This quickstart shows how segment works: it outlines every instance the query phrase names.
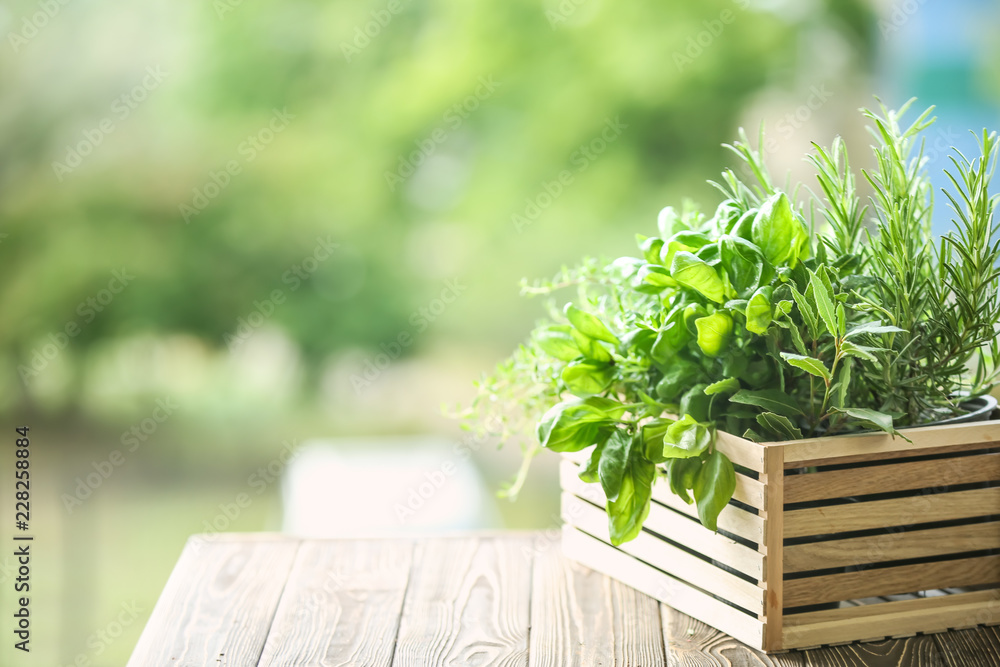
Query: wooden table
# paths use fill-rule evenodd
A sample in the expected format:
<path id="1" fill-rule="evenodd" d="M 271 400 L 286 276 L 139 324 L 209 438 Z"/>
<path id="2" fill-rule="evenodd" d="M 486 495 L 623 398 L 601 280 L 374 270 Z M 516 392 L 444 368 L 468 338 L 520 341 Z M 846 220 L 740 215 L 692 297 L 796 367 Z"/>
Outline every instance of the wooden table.
<path id="1" fill-rule="evenodd" d="M 562 558 L 558 532 L 545 533 L 513 533 L 418 539 L 302 540 L 267 534 L 196 536 L 189 541 L 154 610 L 129 663 L 129 667 L 211 667 L 366 665 L 403 666 L 571 665 L 634 666 L 858 666 L 989 667 L 1000 665 L 1000 631 L 995 627 L 766 656 L 615 581 Z"/>

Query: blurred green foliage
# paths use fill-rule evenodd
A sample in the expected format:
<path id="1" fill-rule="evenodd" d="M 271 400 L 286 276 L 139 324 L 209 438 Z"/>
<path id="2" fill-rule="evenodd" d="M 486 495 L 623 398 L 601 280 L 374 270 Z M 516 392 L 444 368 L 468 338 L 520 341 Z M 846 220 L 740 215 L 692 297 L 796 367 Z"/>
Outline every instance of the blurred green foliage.
<path id="1" fill-rule="evenodd" d="M 139 334 L 190 333 L 217 349 L 274 289 L 288 297 L 269 320 L 284 329 L 312 363 L 348 345 L 371 349 L 408 328 L 410 315 L 440 292 L 444 279 L 460 277 L 472 286 L 457 315 L 436 329 L 439 338 L 505 346 L 520 336 L 530 312 L 517 302 L 516 279 L 548 272 L 586 253 L 623 251 L 639 221 L 651 221 L 659 207 L 688 195 L 715 201 L 702 181 L 724 161 L 719 143 L 732 137 L 741 108 L 763 87 L 796 83 L 803 30 L 819 25 L 835 30 L 868 55 L 870 18 L 863 2 L 830 2 L 806 13 L 773 2 L 768 9 L 729 0 L 618 5 L 595 0 L 427 1 L 336 3 L 297 1 L 254 3 L 225 0 L 186 6 L 154 0 L 123 5 L 106 1 L 66 5 L 0 62 L 0 219 L 5 235 L 0 243 L 0 350 L 9 371 L 25 363 L 71 321 L 82 325 L 70 342 L 70 382 L 78 382 L 90 349 Z M 83 321 L 79 306 L 105 289 L 114 270 L 124 268 L 136 277 L 93 321 Z M 512 217 L 548 200 L 541 193 L 567 169 L 573 179 L 527 228 L 516 230 Z M 294 291 L 287 274 L 316 251 L 319 238 L 339 245 Z M 605 148 L 581 162 L 579 151 L 616 120 L 624 128 Z M 16 1 L 8 9 L 6 30 L 21 34 L 36 4 Z M 265 130 L 277 111 L 292 116 L 280 133 Z M 207 204 L 186 222 L 182 205 Z M 148 86 L 150 68 L 165 71 L 162 81 Z"/>

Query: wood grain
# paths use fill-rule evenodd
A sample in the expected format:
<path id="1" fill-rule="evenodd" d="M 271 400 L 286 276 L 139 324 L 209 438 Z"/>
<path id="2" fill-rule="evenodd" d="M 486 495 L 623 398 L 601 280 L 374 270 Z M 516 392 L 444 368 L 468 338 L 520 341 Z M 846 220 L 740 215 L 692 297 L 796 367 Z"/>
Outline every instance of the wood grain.
<path id="1" fill-rule="evenodd" d="M 885 434 L 869 434 L 843 435 L 777 443 L 765 443 L 765 447 L 779 447 L 784 449 L 785 467 L 803 467 L 833 463 L 844 463 L 889 458 L 893 456 L 908 456 L 946 451 L 958 451 L 957 447 L 995 447 L 1000 436 L 1000 420 L 954 425 L 943 425 L 906 429 L 905 434 L 911 441 Z"/>
<path id="2" fill-rule="evenodd" d="M 917 564 L 886 568 L 870 569 L 820 576 L 792 579 L 784 582 L 784 607 L 794 607 L 820 603 L 917 592 L 926 590 L 1000 583 L 1000 556 L 981 557 Z"/>
<path id="3" fill-rule="evenodd" d="M 1000 662 L 1000 633 L 996 627 L 981 627 L 972 629 L 936 634 L 934 638 L 943 659 L 942 663 L 948 667 L 996 667 Z"/>
<path id="4" fill-rule="evenodd" d="M 709 625 L 697 620 L 666 605 L 661 605 L 663 631 L 668 657 L 668 664 L 674 667 L 807 667 L 812 664 L 807 661 L 804 653 L 792 652 L 770 656 L 748 646 Z"/>
<path id="5" fill-rule="evenodd" d="M 784 607 L 790 605 L 785 600 L 782 552 L 783 545 L 784 499 L 783 484 L 784 486 L 783 449 L 772 448 L 765 451 L 765 468 L 763 480 L 768 490 L 765 518 L 767 522 L 767 529 L 765 537 L 765 570 L 764 583 L 766 594 L 764 618 L 765 623 L 763 649 L 771 651 L 783 648 L 782 638 L 783 612 Z"/>
<path id="6" fill-rule="evenodd" d="M 662 665 L 665 661 L 657 602 L 615 580 L 564 559 L 555 552 L 548 552 L 535 557 L 531 611 L 532 623 L 530 657 L 532 667 L 580 667 L 594 665 Z"/>
<path id="7" fill-rule="evenodd" d="M 193 538 L 187 544 L 156 605 L 127 667 L 199 667 L 222 664 L 233 667 L 251 667 L 257 665 L 284 587 L 299 546 L 297 540 L 210 540 Z"/>
<path id="8" fill-rule="evenodd" d="M 872 536 L 851 538 L 796 545 L 786 545 L 783 551 L 785 573 L 806 571 L 816 568 L 818 563 L 824 568 L 831 568 L 865 564 L 991 549 L 1000 549 L 1000 521 L 902 532 L 890 531 Z"/>
<path id="9" fill-rule="evenodd" d="M 453 538 L 422 541 L 418 545 L 401 617 L 393 667 L 440 665 L 490 667 L 527 665 L 531 568 L 535 551 L 531 540 L 524 538 L 493 539 Z"/>
<path id="10" fill-rule="evenodd" d="M 785 502 L 789 503 L 937 487 L 952 485 L 1000 480 L 1000 453 L 989 454 L 920 461 L 915 461 L 804 474 L 788 475 L 785 480 Z"/>
<path id="11" fill-rule="evenodd" d="M 988 590 L 946 596 L 923 598 L 796 614 L 785 614 L 784 645 L 790 649 L 853 641 L 860 637 L 864 640 L 965 628 L 981 623 L 980 616 L 985 609 L 1000 609 L 1000 591 Z"/>
<path id="12" fill-rule="evenodd" d="M 784 533 L 786 538 L 871 529 L 1000 514 L 1000 488 L 989 488 L 918 496 L 844 504 L 824 507 L 793 510 L 784 512 Z"/>
<path id="13" fill-rule="evenodd" d="M 260 661 L 262 667 L 327 667 L 363 664 L 373 667 L 388 667 L 391 663 L 403 600 L 412 561 L 413 544 L 400 540 L 334 540 L 330 541 L 307 541 L 301 545 L 276 613 Z"/>

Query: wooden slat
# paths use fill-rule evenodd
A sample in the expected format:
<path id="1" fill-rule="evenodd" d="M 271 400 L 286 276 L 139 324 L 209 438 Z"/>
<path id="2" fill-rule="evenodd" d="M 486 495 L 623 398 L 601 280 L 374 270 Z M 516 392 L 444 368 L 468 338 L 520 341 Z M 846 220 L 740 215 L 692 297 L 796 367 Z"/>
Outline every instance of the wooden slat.
<path id="1" fill-rule="evenodd" d="M 755 613 L 764 613 L 764 591 L 760 587 L 692 555 L 646 532 L 642 532 L 637 538 L 618 547 L 622 550 L 649 564 L 701 589 L 720 596 L 736 605 Z M 605 542 L 610 543 L 607 514 L 602 510 L 568 493 L 562 495 L 562 513 L 564 521 Z"/>
<path id="2" fill-rule="evenodd" d="M 720 514 L 718 522 L 719 529 L 759 544 L 764 540 L 764 522 L 763 518 L 729 504 Z M 605 504 L 605 497 L 599 484 L 588 484 L 579 479 L 579 467 L 564 459 L 560 468 L 561 487 L 596 504 Z M 668 483 L 661 479 L 653 485 L 653 500 L 660 505 L 665 506 L 697 520 L 697 508 L 693 505 L 688 505 L 670 491 Z"/>
<path id="3" fill-rule="evenodd" d="M 853 503 L 823 507 L 786 511 L 784 531 L 786 538 L 889 527 L 1000 514 L 1000 488 L 987 488 L 937 494 Z"/>
<path id="4" fill-rule="evenodd" d="M 1000 583 L 1000 555 L 983 557 L 925 563 L 894 567 L 862 570 L 851 572 L 788 580 L 784 582 L 785 596 L 784 607 L 794 607 L 833 601 L 916 592 L 926 590 Z"/>
<path id="5" fill-rule="evenodd" d="M 784 620 L 784 647 L 790 649 L 924 632 L 928 633 L 972 626 L 982 622 L 980 615 L 987 609 L 992 609 L 995 615 L 1000 607 L 1000 590 L 993 590 L 866 605 L 800 614 L 787 615 Z"/>
<path id="6" fill-rule="evenodd" d="M 272 621 L 299 545 L 296 540 L 210 540 L 195 537 L 189 540 L 154 609 L 128 664 L 132 667 L 214 665 L 224 660 L 225 664 L 244 666 L 257 665 Z"/>
<path id="7" fill-rule="evenodd" d="M 1000 548 L 1000 521 L 911 531 L 893 531 L 872 536 L 851 538 L 796 545 L 785 545 L 784 550 L 784 573 L 807 571 L 822 568 L 832 568 L 960 553 Z"/>
<path id="8" fill-rule="evenodd" d="M 901 455 L 905 456 L 937 452 L 944 448 L 963 446 L 984 447 L 995 446 L 1000 437 L 1000 420 L 956 425 L 944 425 L 907 429 L 903 432 L 912 442 L 885 434 L 868 434 L 846 435 L 776 443 L 765 443 L 765 447 L 783 447 L 786 467 L 801 467 L 887 458 L 892 455 Z"/>
<path id="9" fill-rule="evenodd" d="M 805 474 L 788 475 L 785 480 L 785 502 L 789 503 L 919 489 L 1000 480 L 1000 453 L 987 454 L 923 461 L 907 462 Z"/>
<path id="10" fill-rule="evenodd" d="M 764 472 L 764 452 L 765 446 L 719 430 L 716 439 L 716 447 L 730 458 L 733 463 L 760 473 Z"/>
<path id="11" fill-rule="evenodd" d="M 582 667 L 592 665 L 664 665 L 664 653 L 656 601 L 609 577 L 566 560 L 555 550 L 538 553 L 534 560 L 531 607 L 530 665 L 540 667 Z"/>
<path id="12" fill-rule="evenodd" d="M 301 545 L 279 605 L 259 663 L 261 667 L 330 667 L 348 664 L 359 664 L 388 667 L 391 663 L 404 595 L 411 566 L 413 547 L 410 542 L 399 540 L 338 540 L 334 541 L 307 541 Z"/>
<path id="13" fill-rule="evenodd" d="M 531 542 L 527 539 L 505 539 L 454 538 L 421 541 L 418 546 L 401 616 L 393 666 L 402 667 L 444 664 L 509 665 L 526 665 L 529 622 L 529 604 L 531 573 Z"/>
<path id="14" fill-rule="evenodd" d="M 571 526 L 563 526 L 563 550 L 566 556 L 594 570 L 607 574 L 628 585 L 695 618 L 709 622 L 736 638 L 760 649 L 763 639 L 763 626 L 762 622 L 693 588 L 615 548 L 579 531 Z"/>
<path id="15" fill-rule="evenodd" d="M 767 531 L 765 537 L 765 569 L 764 582 L 766 591 L 764 644 L 763 648 L 770 651 L 782 649 L 782 631 L 783 609 L 788 603 L 784 601 L 782 556 L 784 504 L 783 485 L 784 480 L 783 457 L 783 450 L 775 447 L 765 451 L 765 467 L 763 479 L 768 489 L 768 500 L 765 513 L 767 524 Z"/>
<path id="16" fill-rule="evenodd" d="M 718 533 L 714 533 L 703 526 L 670 509 L 652 501 L 644 527 L 663 536 L 677 536 L 685 546 L 759 580 L 763 578 L 763 555 L 756 551 Z M 600 485 L 583 483 L 571 469 L 568 473 L 564 468 L 561 472 L 562 488 L 568 492 L 601 507 L 605 507 L 605 497 Z"/>

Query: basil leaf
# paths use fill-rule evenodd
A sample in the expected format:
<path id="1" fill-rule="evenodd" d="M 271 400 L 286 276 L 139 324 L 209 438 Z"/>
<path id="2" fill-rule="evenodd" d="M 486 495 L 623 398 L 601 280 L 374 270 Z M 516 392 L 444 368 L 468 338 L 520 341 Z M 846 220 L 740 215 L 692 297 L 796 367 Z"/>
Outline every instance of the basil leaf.
<path id="1" fill-rule="evenodd" d="M 773 291 L 770 286 L 765 286 L 758 289 L 751 297 L 746 307 L 745 315 L 746 319 L 746 329 L 751 332 L 760 335 L 765 334 L 773 319 L 772 314 L 771 301 L 770 301 Z"/>
<path id="2" fill-rule="evenodd" d="M 664 245 L 661 249 L 660 259 L 660 263 L 667 267 L 671 266 L 673 258 L 677 252 L 682 251 L 694 252 L 711 243 L 712 239 L 707 235 L 703 233 L 690 231 L 679 231 L 664 241 Z"/>
<path id="3" fill-rule="evenodd" d="M 548 410 L 539 421 L 536 432 L 539 442 L 543 447 L 559 452 L 570 452 L 579 451 L 593 444 L 597 439 L 599 430 L 608 426 L 622 417 L 627 407 L 612 399 L 600 397 L 590 397 L 585 399 L 571 399 L 560 403 Z"/>
<path id="4" fill-rule="evenodd" d="M 561 378 L 571 392 L 578 396 L 585 397 L 603 392 L 610 384 L 614 376 L 614 371 L 612 367 L 605 364 L 591 361 L 574 361 L 564 367 L 561 373 Z"/>
<path id="5" fill-rule="evenodd" d="M 658 264 L 660 260 L 660 252 L 664 242 L 661 238 L 655 237 L 644 238 L 637 234 L 637 240 L 639 248 L 647 262 L 654 264 Z"/>
<path id="6" fill-rule="evenodd" d="M 612 501 L 617 499 L 634 438 L 622 429 L 615 429 L 606 442 L 598 466 L 598 474 L 601 485 L 608 500 Z"/>
<path id="7" fill-rule="evenodd" d="M 582 353 L 571 334 L 572 328 L 564 325 L 553 325 L 541 330 L 535 334 L 535 341 L 540 349 L 555 358 L 564 361 L 572 361 L 580 357 Z"/>
<path id="8" fill-rule="evenodd" d="M 589 483 L 594 483 L 598 482 L 598 468 L 601 456 L 607 440 L 610 435 L 610 431 L 606 429 L 600 433 L 597 441 L 582 469 L 578 476 L 583 481 Z"/>
<path id="9" fill-rule="evenodd" d="M 726 350 L 733 333 L 733 319 L 729 314 L 723 311 L 717 311 L 711 315 L 694 320 L 698 332 L 696 342 L 704 354 L 711 357 L 716 357 L 720 355 Z"/>
<path id="10" fill-rule="evenodd" d="M 653 264 L 646 264 L 638 271 L 638 276 L 641 281 L 646 284 L 661 288 L 672 287 L 677 286 L 677 281 L 672 278 L 669 272 L 665 267 Z"/>
<path id="11" fill-rule="evenodd" d="M 703 378 L 704 372 L 699 365 L 681 358 L 675 358 L 666 369 L 662 378 L 655 387 L 657 397 L 664 401 L 669 402 L 677 400 L 683 391 Z"/>
<path id="12" fill-rule="evenodd" d="M 620 489 L 616 500 L 608 502 L 607 507 L 609 518 L 609 531 L 612 543 L 615 547 L 638 536 L 649 511 L 652 487 L 655 480 L 655 465 L 633 452 L 622 480 Z"/>
<path id="13" fill-rule="evenodd" d="M 687 504 L 691 504 L 693 501 L 688 492 L 694 485 L 697 474 L 701 467 L 701 458 L 678 458 L 667 461 L 667 477 L 670 485 L 671 491 Z"/>
<path id="14" fill-rule="evenodd" d="M 610 362 L 612 358 L 610 353 L 600 342 L 573 328 L 570 328 L 570 335 L 578 349 L 587 359 L 594 361 L 603 363 Z"/>
<path id="15" fill-rule="evenodd" d="M 801 242 L 801 225 L 794 215 L 788 197 L 783 193 L 777 193 L 766 200 L 761 206 L 752 224 L 752 240 L 761 250 L 765 258 L 774 266 L 782 265 L 797 256 Z"/>
<path id="16" fill-rule="evenodd" d="M 592 338 L 615 344 L 619 341 L 602 322 L 595 316 L 578 308 L 571 303 L 568 303 L 563 311 L 574 328 Z"/>
<path id="17" fill-rule="evenodd" d="M 698 511 L 699 518 L 704 526 L 713 531 L 717 531 L 717 524 L 718 516 L 732 498 L 736 485 L 735 470 L 730 460 L 723 454 L 716 450 L 706 458 L 697 475 L 693 489 Z"/>
<path id="18" fill-rule="evenodd" d="M 765 270 L 765 259 L 760 249 L 752 243 L 741 238 L 727 235 L 722 237 L 719 242 L 721 260 L 731 282 L 739 297 L 747 298 L 760 286 Z"/>
<path id="19" fill-rule="evenodd" d="M 705 262 L 689 252 L 681 251 L 674 255 L 671 266 L 671 276 L 684 286 L 696 291 L 715 303 L 722 303 L 724 299 L 724 285 L 716 270 Z"/>

